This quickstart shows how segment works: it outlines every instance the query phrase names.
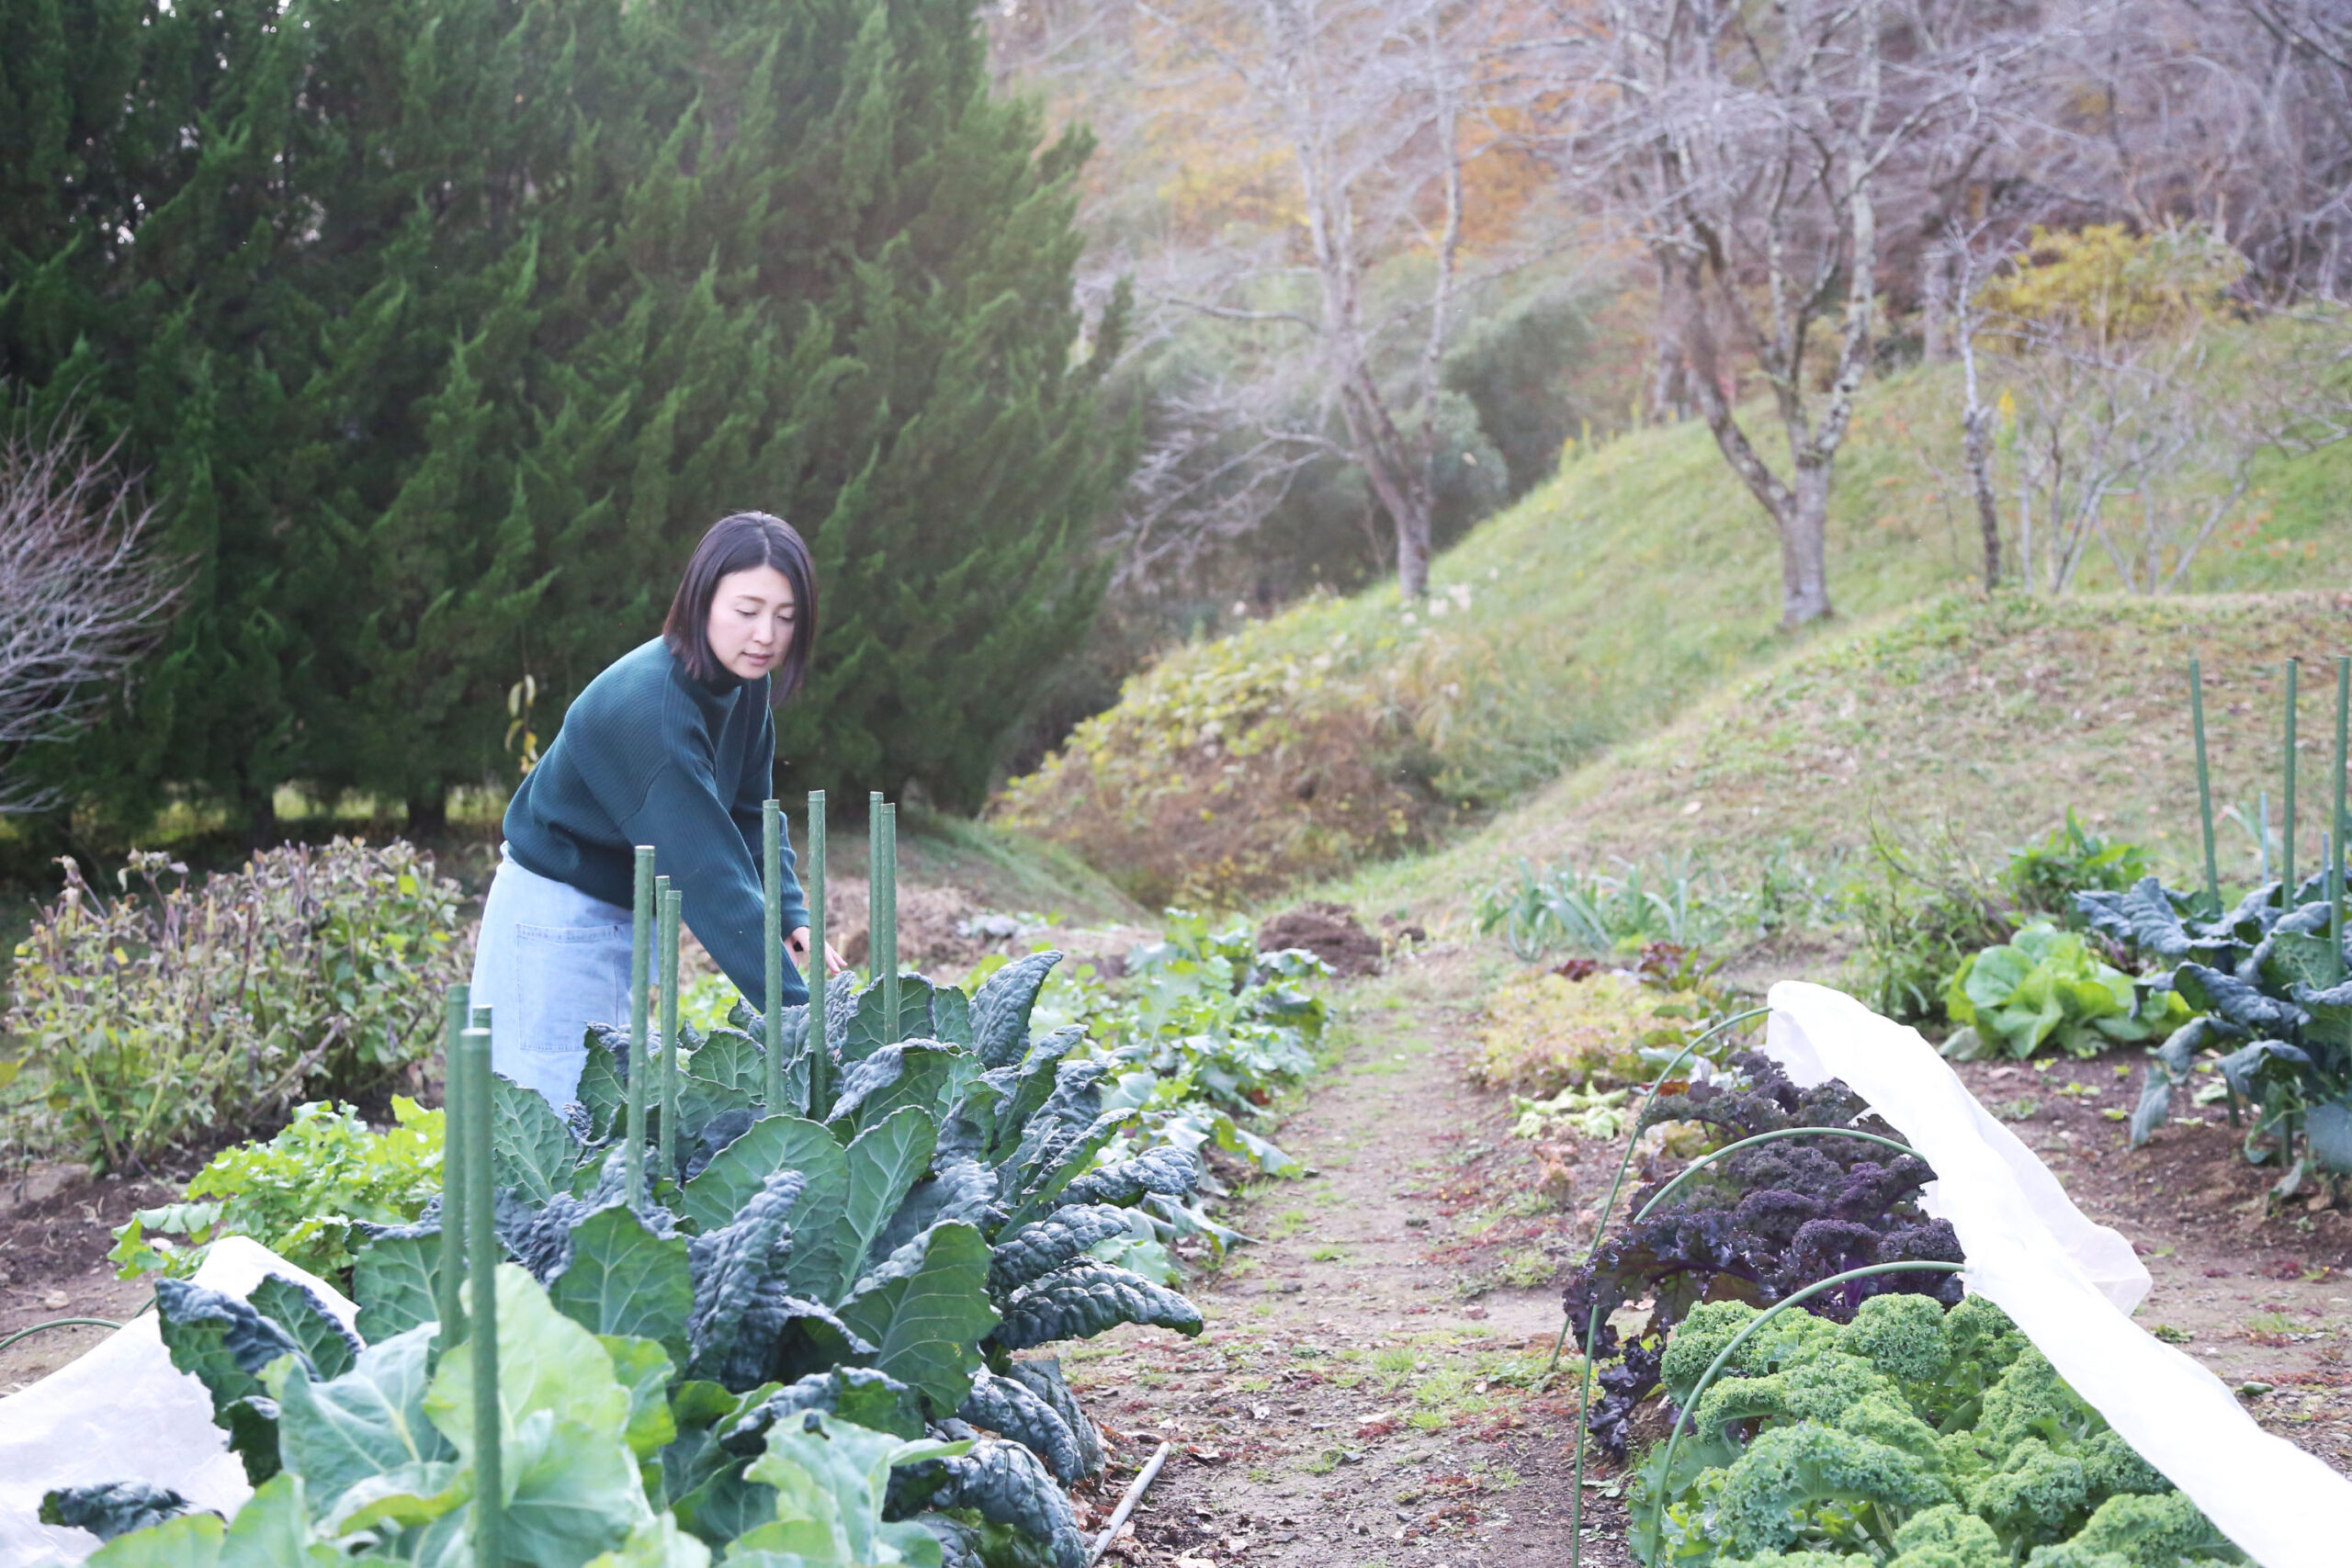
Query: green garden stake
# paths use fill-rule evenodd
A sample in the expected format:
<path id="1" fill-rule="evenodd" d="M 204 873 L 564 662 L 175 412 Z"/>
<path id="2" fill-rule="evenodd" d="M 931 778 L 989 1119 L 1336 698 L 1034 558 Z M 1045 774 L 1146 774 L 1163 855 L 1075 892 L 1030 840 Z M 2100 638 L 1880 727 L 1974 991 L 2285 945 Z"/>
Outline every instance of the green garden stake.
<path id="1" fill-rule="evenodd" d="M 1585 1453 L 1590 1438 L 1587 1427 L 1599 1315 L 1598 1307 L 1589 1314 L 1583 1344 L 1582 1377 L 1576 1427 L 1575 1472 L 1571 1490 L 1570 1568 L 1580 1568 L 1581 1507 Z M 1641 1103 L 1644 1112 L 1665 1081 L 1683 1066 L 1707 1040 L 1742 1022 L 1768 1014 L 1770 1008 L 1755 1008 L 1721 1020 L 1687 1043 L 1657 1074 L 1644 1091 Z M 1636 1138 L 1630 1136 L 1617 1172 L 1596 1222 L 1583 1266 L 1590 1266 L 1605 1233 L 1630 1166 Z M 1545 1372 L 1546 1379 L 1555 1370 L 1574 1319 L 1565 1317 Z M 1636 1113 L 1634 1125 L 1638 1126 L 1641 1112 Z"/>
<path id="2" fill-rule="evenodd" d="M 825 791 L 808 792 L 808 853 L 806 888 L 810 919 L 809 973 L 806 977 L 810 991 L 808 1115 L 821 1122 L 831 1107 L 827 987 L 828 982 L 826 911 L 827 823 Z M 780 1023 L 772 1023 L 771 1051 L 780 1048 Z"/>
<path id="3" fill-rule="evenodd" d="M 436 1313 L 439 1322 L 435 1353 L 458 1342 L 462 1335 L 461 1282 L 466 1263 L 465 1235 L 467 1191 L 464 1174 L 464 1072 L 462 1066 L 462 1040 L 471 1022 L 469 986 L 456 985 L 447 989 L 445 1053 L 444 1134 L 439 1269 L 436 1280 Z"/>
<path id="4" fill-rule="evenodd" d="M 2339 982 L 2345 974 L 2342 952 L 2342 874 L 2341 861 L 2346 824 L 2346 773 L 2347 717 L 2352 717 L 2352 658 L 2339 656 L 2336 662 L 2337 690 L 2333 807 L 2330 827 L 2335 847 L 2329 853 L 2329 864 L 2334 870 L 2331 927 L 2334 942 L 2332 973 Z"/>
<path id="5" fill-rule="evenodd" d="M 2326 894 L 2330 908 L 2331 965 L 2335 981 L 2343 978 L 2344 896 L 2342 855 L 2334 834 L 2323 834 L 2323 846 L 2327 866 Z"/>
<path id="6" fill-rule="evenodd" d="M 678 1180 L 675 1146 L 678 1072 L 677 1055 L 679 1006 L 678 987 L 679 955 L 683 895 L 679 890 L 664 887 L 660 892 L 659 934 L 661 942 L 662 1116 L 658 1137 L 658 1171 L 662 1178 Z"/>
<path id="7" fill-rule="evenodd" d="M 624 1155 L 628 1201 L 633 1208 L 642 1204 L 645 1195 L 643 1153 L 646 1127 L 645 1061 L 648 1028 L 650 945 L 652 941 L 655 850 L 651 845 L 636 846 L 632 916 L 630 1059 L 627 1075 L 627 1130 Z"/>
<path id="8" fill-rule="evenodd" d="M 472 1306 L 470 1327 L 475 1411 L 475 1471 L 474 1562 L 482 1564 L 503 1564 L 503 1422 L 499 1394 L 498 1333 L 495 1273 L 500 1249 L 493 1227 L 491 1152 L 491 1033 L 486 1028 L 468 1029 L 460 1047 L 467 1078 L 463 1100 L 469 1258 Z"/>
<path id="9" fill-rule="evenodd" d="M 780 801 L 773 797 L 763 803 L 763 894 L 764 972 L 763 1002 L 764 1102 L 768 1114 L 780 1114 L 783 1091 L 780 1021 L 784 937 L 781 914 L 781 856 L 782 814 Z"/>
<path id="10" fill-rule="evenodd" d="M 882 836 L 883 797 L 879 791 L 869 792 L 868 854 L 868 984 L 878 980 L 883 971 L 882 959 L 884 887 Z"/>
<path id="11" fill-rule="evenodd" d="M 882 867 L 885 893 L 881 906 L 885 945 L 883 951 L 883 994 L 887 1043 L 895 1043 L 902 1038 L 900 1012 L 900 981 L 896 936 L 896 805 L 887 803 L 882 809 Z"/>
<path id="12" fill-rule="evenodd" d="M 2203 705 L 2200 660 L 2190 659 L 2190 679 L 2196 768 L 2200 805 L 2207 896 L 2213 913 L 2219 915 L 2221 906 Z"/>
<path id="13" fill-rule="evenodd" d="M 2296 859 L 2297 701 L 2300 660 L 2291 659 L 2286 662 L 2285 672 L 2284 792 L 2282 834 L 2282 910 L 2292 911 L 2296 885 L 2294 871 Z"/>
<path id="14" fill-rule="evenodd" d="M 2270 822 L 2268 812 L 2268 795 L 2267 789 L 2258 792 L 2257 839 L 2261 882 L 2266 886 L 2271 879 L 2272 865 L 2268 832 Z"/>

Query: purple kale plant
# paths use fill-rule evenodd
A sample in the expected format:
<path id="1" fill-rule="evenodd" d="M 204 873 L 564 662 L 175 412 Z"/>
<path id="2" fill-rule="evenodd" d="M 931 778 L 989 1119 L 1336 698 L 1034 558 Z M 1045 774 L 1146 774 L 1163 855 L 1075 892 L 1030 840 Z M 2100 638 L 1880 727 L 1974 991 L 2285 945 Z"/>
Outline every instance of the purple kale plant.
<path id="1" fill-rule="evenodd" d="M 1659 1362 L 1668 1332 L 1697 1303 L 1733 1300 L 1766 1307 L 1809 1285 L 1858 1267 L 1891 1262 L 1962 1260 L 1950 1224 L 1926 1216 L 1917 1205 L 1919 1190 L 1935 1174 L 1924 1161 L 1855 1138 L 1786 1138 L 1734 1155 L 1703 1172 L 1640 1222 L 1632 1220 L 1673 1174 L 1659 1174 L 1634 1195 L 1588 1265 L 1569 1273 L 1563 1304 L 1578 1338 L 1598 1309 L 1595 1361 L 1616 1360 L 1596 1374 L 1601 1395 L 1589 1412 L 1588 1427 L 1605 1453 L 1623 1459 L 1633 1411 L 1659 1383 Z M 1666 1121 L 1701 1123 L 1717 1149 L 1761 1133 L 1796 1127 L 1849 1128 L 1894 1137 L 1860 1099 L 1837 1079 L 1800 1090 L 1768 1056 L 1751 1053 L 1734 1058 L 1732 1078 L 1658 1094 L 1645 1111 L 1636 1133 Z M 1872 1276 L 1810 1299 L 1806 1309 L 1842 1323 L 1871 1295 L 1909 1292 L 1953 1305 L 1962 1295 L 1957 1275 L 1923 1269 Z M 1621 1307 L 1647 1300 L 1650 1316 L 1637 1335 L 1622 1336 L 1608 1321 Z"/>

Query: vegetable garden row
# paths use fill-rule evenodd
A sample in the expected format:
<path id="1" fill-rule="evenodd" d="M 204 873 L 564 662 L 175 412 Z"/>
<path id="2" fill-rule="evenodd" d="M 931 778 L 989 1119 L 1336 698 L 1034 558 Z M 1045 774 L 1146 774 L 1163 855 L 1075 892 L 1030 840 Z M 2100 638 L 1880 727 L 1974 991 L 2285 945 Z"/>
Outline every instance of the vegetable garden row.
<path id="1" fill-rule="evenodd" d="M 397 1214 L 261 1214 L 232 1151 L 208 1205 L 152 1212 L 126 1229 L 120 1258 L 162 1270 L 157 1311 L 175 1364 L 199 1376 L 255 1494 L 226 1522 L 139 1484 L 59 1489 L 43 1515 L 108 1537 L 99 1564 L 344 1560 L 581 1564 L 1083 1564 L 1094 1557 L 1066 1488 L 1103 1471 L 1104 1445 L 1048 1348 L 1131 1324 L 1199 1333 L 1170 1255 L 1236 1241 L 1200 1202 L 1208 1145 L 1276 1172 L 1292 1162 L 1250 1125 L 1264 1089 L 1303 1076 L 1322 1009 L 1293 987 L 1315 964 L 1189 926 L 1141 978 L 1148 1010 L 1189 964 L 1227 1012 L 1216 1031 L 1122 1028 L 1115 1046 L 1087 1038 L 1096 1002 L 1080 989 L 1041 1008 L 1057 954 L 1040 952 L 949 987 L 899 970 L 890 939 L 893 822 L 876 807 L 873 976 L 836 978 L 816 1009 L 741 1004 L 707 1031 L 680 1021 L 675 906 L 640 864 L 639 1017 L 593 1032 L 577 1103 L 561 1111 L 487 1072 L 487 1033 L 453 1000 L 447 1156 L 415 1168 L 434 1190 Z M 1568 1272 L 1557 1372 L 1580 1390 L 1576 1507 L 1586 1454 L 1627 1472 L 1628 1549 L 1652 1568 L 2176 1568 L 2249 1558 L 2183 1491 L 2177 1453 L 2160 1471 L 1986 1292 L 1916 1142 L 1837 1079 L 1793 1081 L 1776 1056 L 1728 1044 L 1740 1014 L 1683 954 L 1651 964 L 1682 1020 L 1645 1095 L 1571 1089 L 1525 1111 L 1535 1126 L 1589 1099 L 1627 1146 L 1582 1263 Z M 2136 855 L 2081 841 L 2056 914 L 1975 952 L 1939 982 L 1953 1059 L 2149 1047 L 2130 1139 L 2152 1138 L 2180 1097 L 2222 1105 L 2282 1196 L 2338 1188 L 2352 1167 L 2352 991 L 2343 925 L 2344 756 L 2352 667 L 2339 666 L 2337 795 L 2318 874 L 2295 875 L 2292 707 L 2280 873 L 2225 905 L 2205 810 L 2206 886 L 2185 893 L 2144 874 Z M 284 1279 L 232 1297 L 185 1280 L 209 1237 L 242 1228 L 349 1272 L 356 1321 Z M 2287 1466 L 2280 1495 L 2352 1528 L 2352 1488 Z M 1679 1155 L 1619 1205 L 1633 1160 L 1661 1150 Z M 823 877 L 822 803 L 812 802 L 811 892 Z M 2266 1568 L 2321 1562 L 2274 1547 Z M 333 1122 L 307 1110 L 283 1141 Z"/>
<path id="2" fill-rule="evenodd" d="M 487 1021 L 450 994 L 447 1145 L 435 1190 L 410 1224 L 306 1215 L 285 1234 L 346 1244 L 356 1321 L 283 1275 L 238 1298 L 182 1279 L 238 1204 L 153 1213 L 126 1230 L 121 1258 L 162 1268 L 155 1305 L 173 1365 L 199 1378 L 254 1494 L 228 1521 L 166 1490 L 130 1480 L 52 1490 L 41 1517 L 101 1536 L 98 1564 L 340 1561 L 647 1564 L 1044 1563 L 1078 1568 L 1091 1558 L 1064 1487 L 1102 1471 L 1103 1446 L 1045 1347 L 1136 1322 L 1197 1335 L 1201 1314 L 1170 1286 L 1170 1247 L 1229 1238 L 1200 1204 L 1204 1143 L 1274 1168 L 1286 1156 L 1240 1124 L 1270 1085 L 1306 1071 L 1322 1006 L 1289 987 L 1318 967 L 1179 918 L 1174 942 L 1143 956 L 1164 1017 L 1106 1051 L 1077 1022 L 1037 1031 L 1037 1004 L 1060 954 L 1045 951 L 996 966 L 969 991 L 899 971 L 890 948 L 896 824 L 876 807 L 874 976 L 835 976 L 818 1008 L 745 1005 L 707 1033 L 678 1021 L 676 908 L 640 852 L 637 973 L 662 980 L 658 1027 L 640 983 L 630 1027 L 594 1026 L 577 1101 L 562 1111 L 489 1071 Z M 811 811 L 811 900 L 822 897 L 822 800 Z M 778 842 L 774 802 L 767 848 L 772 910 Z M 1198 991 L 1225 1005 L 1213 1020 L 1184 1005 Z"/>

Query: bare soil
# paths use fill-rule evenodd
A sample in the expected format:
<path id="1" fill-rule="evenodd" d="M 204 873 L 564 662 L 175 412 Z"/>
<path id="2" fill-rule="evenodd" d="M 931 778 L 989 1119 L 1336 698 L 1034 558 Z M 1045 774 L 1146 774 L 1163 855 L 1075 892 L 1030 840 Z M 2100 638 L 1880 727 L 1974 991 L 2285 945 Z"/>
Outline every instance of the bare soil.
<path id="1" fill-rule="evenodd" d="M 1114 1435 L 1120 1461 L 1099 1486 L 1102 1514 L 1163 1438 L 1176 1451 L 1114 1552 L 1150 1568 L 1294 1563 L 1322 1568 L 1547 1568 L 1568 1562 L 1577 1387 L 1544 1372 L 1558 1326 L 1557 1270 L 1580 1255 L 1623 1145 L 1594 1140 L 1536 1148 L 1511 1136 L 1508 1098 L 1472 1089 L 1462 1071 L 1493 958 L 1451 946 L 1398 960 L 1385 976 L 1342 988 L 1342 1054 L 1281 1128 L 1280 1140 L 1313 1174 L 1252 1190 L 1235 1222 L 1260 1241 L 1192 1292 L 1210 1323 L 1198 1340 L 1126 1329 L 1068 1355 L 1073 1379 Z M 2155 1282 L 2136 1319 L 2199 1358 L 2234 1387 L 2262 1424 L 2352 1474 L 2352 1216 L 2335 1207 L 2268 1200 L 2277 1174 L 2244 1164 L 2222 1110 L 2190 1111 L 2135 1153 L 2109 1112 L 2135 1102 L 2140 1055 L 2128 1052 L 2077 1064 L 1962 1066 L 1970 1088 L 2047 1160 L 2086 1213 L 2134 1241 Z M 1582 1560 L 1603 1568 L 1627 1568 L 1620 1472 L 1589 1458 Z"/>
<path id="2" fill-rule="evenodd" d="M 35 1324 L 74 1315 L 121 1323 L 141 1308 L 153 1293 L 151 1285 L 119 1280 L 104 1258 L 115 1243 L 111 1232 L 139 1208 L 172 1201 L 179 1196 L 179 1184 L 159 1181 L 93 1179 L 79 1168 L 43 1163 L 26 1172 L 23 1180 L 0 1189 L 0 1339 Z M 0 1351 L 0 1396 L 16 1392 L 76 1359 L 111 1332 L 102 1327 L 80 1326 L 46 1330 Z"/>
<path id="3" fill-rule="evenodd" d="M 1121 1462 L 1102 1484 L 1103 1512 L 1163 1438 L 1176 1451 L 1114 1552 L 1127 1562 L 1182 1568 L 1210 1563 L 1556 1565 L 1568 1562 L 1576 1387 L 1544 1375 L 1561 1317 L 1550 1278 L 1575 1242 L 1574 1220 L 1553 1202 L 1530 1203 L 1532 1158 L 1509 1138 L 1508 1100 L 1472 1089 L 1464 1074 L 1482 960 L 1455 947 L 1400 960 L 1387 976 L 1343 989 L 1340 1056 L 1281 1128 L 1283 1147 L 1308 1164 L 1306 1178 L 1261 1185 L 1239 1208 L 1236 1224 L 1258 1241 L 1191 1292 L 1209 1322 L 1199 1339 L 1129 1328 L 1065 1354 L 1073 1381 L 1115 1440 Z M 1584 1561 L 1607 1568 L 1625 1564 L 1614 1475 L 1591 1466 Z"/>
<path id="4" fill-rule="evenodd" d="M 1491 950 L 1445 945 L 1395 958 L 1385 975 L 1336 987 L 1338 1055 L 1283 1121 L 1278 1138 L 1310 1174 L 1241 1190 L 1228 1218 L 1256 1241 L 1189 1289 L 1209 1322 L 1198 1339 L 1132 1328 L 1066 1350 L 1064 1362 L 1111 1439 L 1112 1471 L 1080 1494 L 1085 1516 L 1098 1524 L 1162 1438 L 1174 1453 L 1111 1560 L 1161 1568 L 1292 1563 L 1322 1568 L 1552 1568 L 1570 1556 L 1576 1385 L 1545 1371 L 1558 1326 L 1557 1273 L 1581 1252 L 1623 1145 L 1595 1140 L 1536 1145 L 1512 1137 L 1509 1099 L 1472 1088 L 1464 1074 L 1483 996 L 1501 962 Z M 2189 1109 L 2142 1152 L 2127 1150 L 2118 1112 L 2134 1102 L 2139 1056 L 2129 1052 L 2077 1064 L 1963 1066 L 1962 1078 L 2047 1160 L 2087 1214 L 2134 1240 L 2156 1281 L 2138 1317 L 2238 1386 L 2261 1422 L 2352 1474 L 2352 1214 L 2266 1196 L 2275 1174 L 2244 1164 L 2222 1108 Z M 0 1335 L 49 1316 L 124 1318 L 145 1301 L 145 1287 L 115 1282 L 102 1257 L 130 1210 L 175 1196 L 168 1184 L 101 1180 L 51 1166 L 0 1199 Z M 1601 1568 L 1628 1568 L 1617 1471 L 1588 1461 L 1582 1560 Z M 20 1386 L 78 1355 L 104 1331 L 62 1329 L 0 1352 L 0 1393 Z"/>

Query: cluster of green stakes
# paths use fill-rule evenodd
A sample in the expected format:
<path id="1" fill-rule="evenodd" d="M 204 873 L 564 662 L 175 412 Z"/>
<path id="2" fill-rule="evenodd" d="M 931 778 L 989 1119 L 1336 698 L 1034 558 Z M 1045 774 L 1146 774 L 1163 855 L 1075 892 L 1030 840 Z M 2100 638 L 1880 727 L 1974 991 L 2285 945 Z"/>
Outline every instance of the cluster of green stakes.
<path id="1" fill-rule="evenodd" d="M 42 1517 L 101 1534 L 97 1568 L 382 1561 L 576 1568 L 818 1568 L 906 1563 L 998 1568 L 1081 1568 L 1091 1557 L 1064 1486 L 1102 1470 L 1102 1440 L 1049 1357 L 1020 1354 L 1133 1322 L 1195 1335 L 1201 1314 L 1180 1294 L 1094 1255 L 1103 1245 L 1173 1225 L 1201 1178 L 1193 1155 L 1171 1145 L 1099 1164 L 1136 1112 L 1102 1108 L 1102 1064 L 1067 1060 L 1086 1036 L 1075 1026 L 1031 1039 L 1031 1010 L 1058 953 L 1038 953 L 998 969 L 974 995 L 898 972 L 888 937 L 896 841 L 889 808 L 876 807 L 875 976 L 834 976 L 820 1007 L 738 1008 L 727 1028 L 649 1032 L 642 983 L 629 1029 L 593 1026 L 577 1101 L 563 1111 L 490 1071 L 490 1032 L 460 992 L 450 998 L 450 1125 L 442 1199 L 414 1225 L 370 1226 L 355 1263 L 356 1333 L 300 1283 L 274 1275 L 243 1299 L 173 1279 L 159 1283 L 158 1315 L 175 1364 L 201 1379 L 256 1494 L 226 1523 L 165 1490 L 130 1483 L 51 1492 Z M 637 970 L 675 975 L 675 908 L 640 863 Z M 812 800 L 811 907 L 821 908 L 822 806 Z M 773 925 L 779 826 L 771 802 L 767 857 Z"/>

